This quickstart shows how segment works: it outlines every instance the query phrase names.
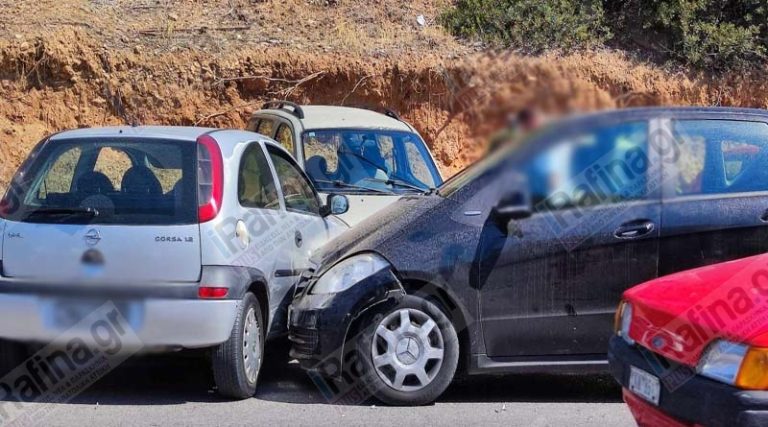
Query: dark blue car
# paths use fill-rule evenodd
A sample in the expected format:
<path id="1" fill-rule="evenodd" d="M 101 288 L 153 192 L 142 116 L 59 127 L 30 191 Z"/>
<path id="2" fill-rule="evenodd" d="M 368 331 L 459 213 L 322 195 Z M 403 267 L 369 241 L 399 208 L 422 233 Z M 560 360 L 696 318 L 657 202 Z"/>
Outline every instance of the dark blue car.
<path id="1" fill-rule="evenodd" d="M 315 258 L 316 269 L 305 273 L 297 289 L 290 316 L 292 355 L 318 377 L 339 380 L 324 383 L 330 398 L 339 399 L 370 393 L 388 404 L 423 404 L 434 400 L 445 390 L 456 373 L 581 372 L 607 371 L 606 351 L 613 327 L 615 307 L 625 289 L 661 275 L 768 251 L 768 111 L 718 108 L 650 108 L 607 112 L 574 118 L 550 126 L 464 170 L 431 193 L 407 197 L 344 234 Z"/>

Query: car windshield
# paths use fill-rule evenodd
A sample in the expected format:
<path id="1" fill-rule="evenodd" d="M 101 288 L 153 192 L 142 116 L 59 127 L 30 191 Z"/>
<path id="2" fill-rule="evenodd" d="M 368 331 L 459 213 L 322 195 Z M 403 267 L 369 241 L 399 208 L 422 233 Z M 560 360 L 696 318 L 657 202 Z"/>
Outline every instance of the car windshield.
<path id="1" fill-rule="evenodd" d="M 378 130 L 317 130 L 304 132 L 303 143 L 306 172 L 320 191 L 329 192 L 354 192 L 389 193 L 422 192 L 440 185 L 442 181 L 434 163 L 420 137 L 414 133 Z"/>
<path id="2" fill-rule="evenodd" d="M 14 180 L 6 200 L 5 213 L 9 219 L 28 222 L 150 225 L 195 223 L 197 214 L 195 161 L 196 157 L 195 143 L 159 140 L 98 139 L 86 139 L 55 141 L 45 144 L 42 149 Z"/>

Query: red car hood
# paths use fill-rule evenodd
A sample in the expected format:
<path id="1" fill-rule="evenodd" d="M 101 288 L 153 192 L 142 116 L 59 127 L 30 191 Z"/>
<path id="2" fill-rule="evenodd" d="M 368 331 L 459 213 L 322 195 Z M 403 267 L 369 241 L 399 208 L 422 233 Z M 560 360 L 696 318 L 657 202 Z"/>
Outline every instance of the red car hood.
<path id="1" fill-rule="evenodd" d="M 695 366 L 706 347 L 715 340 L 720 338 L 749 344 L 759 347 L 768 347 L 768 258 L 766 254 L 691 270 L 659 278 L 634 287 L 624 293 L 624 299 L 632 304 L 633 318 L 629 336 L 643 346 L 670 359 L 691 366 Z"/>

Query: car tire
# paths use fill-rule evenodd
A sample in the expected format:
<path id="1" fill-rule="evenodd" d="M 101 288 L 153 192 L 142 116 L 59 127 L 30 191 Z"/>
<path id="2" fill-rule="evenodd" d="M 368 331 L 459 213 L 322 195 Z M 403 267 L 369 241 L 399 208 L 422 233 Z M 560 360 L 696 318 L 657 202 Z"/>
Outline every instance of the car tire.
<path id="1" fill-rule="evenodd" d="M 220 395 L 236 399 L 245 399 L 251 397 L 255 394 L 259 372 L 263 361 L 264 345 L 264 328 L 260 306 L 256 296 L 248 292 L 240 302 L 234 325 L 228 340 L 214 348 L 211 355 L 214 380 Z"/>
<path id="2" fill-rule="evenodd" d="M 362 378 L 368 391 L 376 398 L 386 404 L 396 406 L 417 406 L 434 402 L 449 386 L 457 369 L 459 357 L 459 343 L 454 326 L 442 310 L 432 302 L 415 296 L 407 296 L 395 306 L 386 310 L 371 313 L 363 319 L 364 330 L 357 340 L 356 348 L 362 370 Z"/>
<path id="3" fill-rule="evenodd" d="M 25 361 L 28 355 L 28 347 L 21 343 L 5 340 L 0 340 L 0 377 L 5 376 Z"/>

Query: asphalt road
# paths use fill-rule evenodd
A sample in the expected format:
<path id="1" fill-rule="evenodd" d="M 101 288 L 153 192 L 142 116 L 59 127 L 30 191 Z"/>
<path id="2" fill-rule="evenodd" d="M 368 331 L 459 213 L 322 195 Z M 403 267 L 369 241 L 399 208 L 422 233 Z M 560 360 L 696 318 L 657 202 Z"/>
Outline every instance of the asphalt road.
<path id="1" fill-rule="evenodd" d="M 453 385 L 435 405 L 415 408 L 382 407 L 371 401 L 358 405 L 329 405 L 324 399 L 307 375 L 294 364 L 288 364 L 282 354 L 267 355 L 256 398 L 237 402 L 222 400 L 213 390 L 211 377 L 205 360 L 194 355 L 173 355 L 144 357 L 127 362 L 67 404 L 39 403 L 52 410 L 43 419 L 34 419 L 34 424 L 61 425 L 240 425 L 304 425 L 308 426 L 377 425 L 478 425 L 531 426 L 635 426 L 629 411 L 621 401 L 619 389 L 609 377 L 568 377 L 533 375 L 502 377 L 475 377 Z"/>

